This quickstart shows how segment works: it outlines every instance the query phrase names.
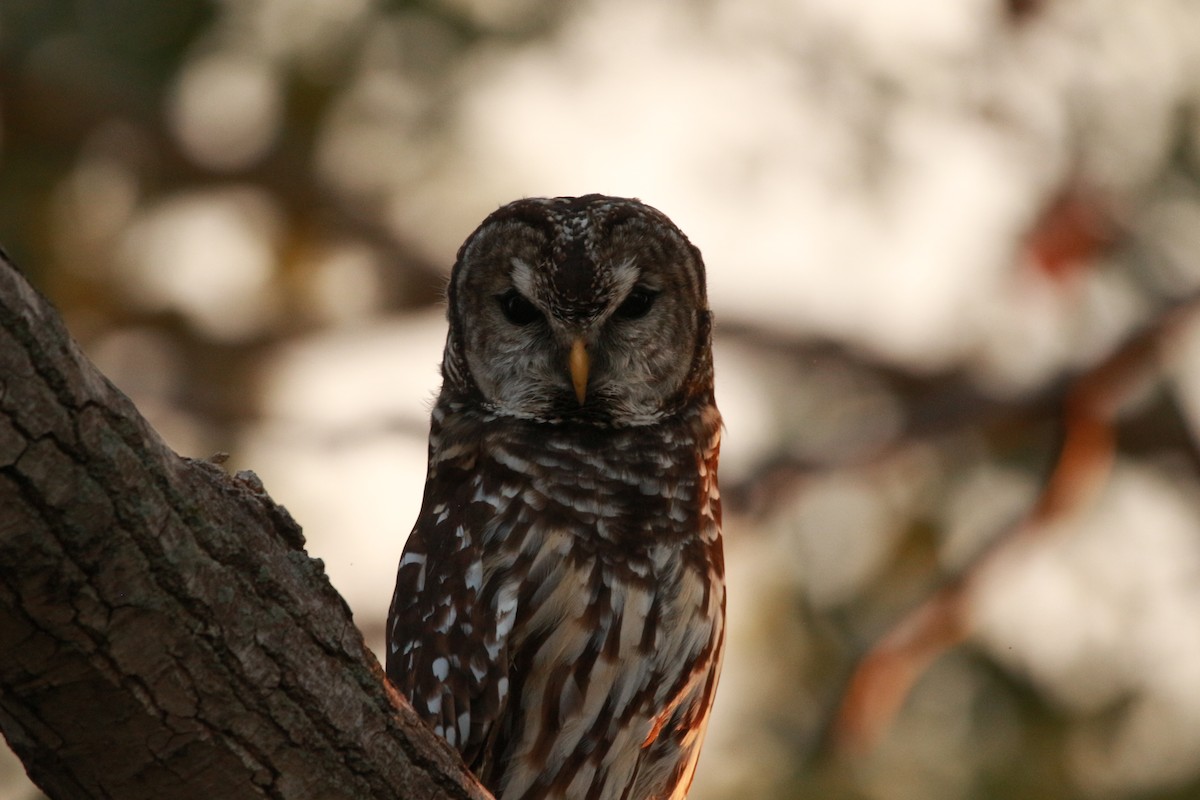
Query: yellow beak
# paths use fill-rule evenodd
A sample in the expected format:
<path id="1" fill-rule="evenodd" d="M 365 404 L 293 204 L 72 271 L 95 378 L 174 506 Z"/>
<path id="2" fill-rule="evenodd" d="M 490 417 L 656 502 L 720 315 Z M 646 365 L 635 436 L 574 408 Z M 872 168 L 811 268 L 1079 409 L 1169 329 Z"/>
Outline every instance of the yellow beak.
<path id="1" fill-rule="evenodd" d="M 582 338 L 576 338 L 573 342 L 569 357 L 569 367 L 573 385 L 578 402 L 582 405 L 585 401 L 589 372 L 589 358 L 587 350 L 587 346 Z"/>

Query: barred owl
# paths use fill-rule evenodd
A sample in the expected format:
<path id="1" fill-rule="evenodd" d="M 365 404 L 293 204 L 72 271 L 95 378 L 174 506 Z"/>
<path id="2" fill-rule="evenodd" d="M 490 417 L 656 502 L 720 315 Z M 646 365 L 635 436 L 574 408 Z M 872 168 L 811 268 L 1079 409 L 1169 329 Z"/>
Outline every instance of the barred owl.
<path id="1" fill-rule="evenodd" d="M 705 273 L 699 252 L 666 216 L 637 200 L 591 195 L 515 201 L 491 214 L 461 247 L 449 284 L 449 329 L 442 367 L 443 385 L 432 414 L 427 477 L 422 508 L 402 554 L 388 622 L 387 675 L 423 718 L 460 753 L 481 781 L 501 800 L 684 798 L 691 783 L 715 692 L 722 658 L 725 596 L 717 465 L 721 422 L 714 401 Z"/>

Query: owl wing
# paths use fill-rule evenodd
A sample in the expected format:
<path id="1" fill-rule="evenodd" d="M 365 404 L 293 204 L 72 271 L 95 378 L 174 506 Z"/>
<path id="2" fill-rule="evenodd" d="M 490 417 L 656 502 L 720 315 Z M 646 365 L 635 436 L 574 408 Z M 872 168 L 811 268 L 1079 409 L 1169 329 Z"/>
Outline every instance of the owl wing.
<path id="1" fill-rule="evenodd" d="M 470 477 L 450 475 L 428 483 L 421 512 L 403 551 L 388 620 L 387 676 L 436 732 L 459 750 L 473 771 L 481 775 L 481 760 L 496 733 L 494 723 L 501 716 L 508 699 L 508 658 L 506 640 L 512 617 L 505 619 L 503 603 L 483 593 L 483 558 L 477 535 L 496 513 L 494 506 L 481 500 Z"/>
<path id="2" fill-rule="evenodd" d="M 512 701 L 525 715 L 515 730 L 504 729 L 494 744 L 504 770 L 497 787 L 505 797 L 568 797 L 625 798 L 682 798 L 694 770 L 715 689 L 721 654 L 723 623 L 720 596 L 714 596 L 709 606 L 704 590 L 686 591 L 677 582 L 637 579 L 618 566 L 573 558 L 565 547 L 574 537 L 566 530 L 524 537 L 537 544 L 518 604 L 516 623 L 508 644 L 513 661 Z M 688 573 L 682 582 L 692 586 L 699 576 Z"/>
<path id="3" fill-rule="evenodd" d="M 694 776 L 712 708 L 723 657 L 724 633 L 722 615 L 705 652 L 693 665 L 692 669 L 680 676 L 670 695 L 670 699 L 654 719 L 650 733 L 642 744 L 642 751 L 634 784 L 633 797 L 685 798 Z"/>

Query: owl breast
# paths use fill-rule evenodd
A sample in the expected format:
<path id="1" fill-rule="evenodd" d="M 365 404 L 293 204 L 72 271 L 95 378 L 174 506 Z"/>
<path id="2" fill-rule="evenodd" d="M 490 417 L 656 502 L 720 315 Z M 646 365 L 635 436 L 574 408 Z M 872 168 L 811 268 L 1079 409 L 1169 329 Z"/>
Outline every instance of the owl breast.
<path id="1" fill-rule="evenodd" d="M 573 432 L 569 436 L 532 423 L 514 426 L 468 414 L 449 415 L 436 440 L 433 462 L 451 481 L 465 473 L 472 476 L 461 488 L 468 511 L 486 520 L 476 536 L 454 531 L 457 548 L 438 547 L 438 542 L 411 542 L 407 552 L 427 549 L 429 561 L 463 559 L 462 573 L 479 575 L 469 616 L 484 632 L 485 644 L 474 664 L 477 673 L 495 658 L 503 667 L 493 676 L 472 673 L 471 657 L 463 658 L 452 645 L 444 667 L 423 648 L 412 649 L 396 680 L 413 688 L 414 706 L 435 718 L 435 728 L 451 730 L 483 782 L 502 798 L 657 798 L 682 785 L 685 792 L 698 755 L 721 663 L 724 599 L 719 497 L 713 468 L 719 441 L 719 418 L 714 409 L 698 409 L 680 423 L 603 436 Z M 426 580 L 422 612 L 408 617 L 414 631 L 392 630 L 393 639 L 418 638 L 445 606 L 458 606 L 457 621 L 462 619 L 461 592 Z M 440 504 L 421 513 L 436 523 Z M 698 455 L 694 436 L 708 444 Z"/>

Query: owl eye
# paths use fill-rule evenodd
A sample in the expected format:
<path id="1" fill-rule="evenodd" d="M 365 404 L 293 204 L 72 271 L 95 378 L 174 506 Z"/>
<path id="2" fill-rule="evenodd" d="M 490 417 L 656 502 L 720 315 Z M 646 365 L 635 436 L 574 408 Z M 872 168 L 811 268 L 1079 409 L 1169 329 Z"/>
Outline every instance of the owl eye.
<path id="1" fill-rule="evenodd" d="M 510 289 L 497 297 L 502 312 L 508 321 L 515 325 L 524 326 L 542 319 L 543 315 L 533 304 L 514 289 Z"/>
<path id="2" fill-rule="evenodd" d="M 659 293 L 644 287 L 635 287 L 627 297 L 615 311 L 615 315 L 623 319 L 632 320 L 644 317 L 649 311 Z"/>

